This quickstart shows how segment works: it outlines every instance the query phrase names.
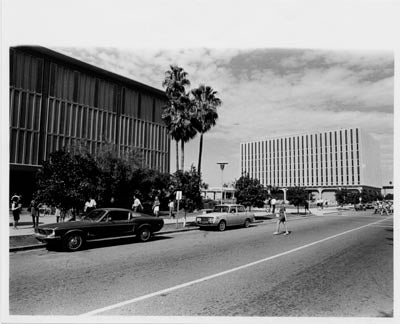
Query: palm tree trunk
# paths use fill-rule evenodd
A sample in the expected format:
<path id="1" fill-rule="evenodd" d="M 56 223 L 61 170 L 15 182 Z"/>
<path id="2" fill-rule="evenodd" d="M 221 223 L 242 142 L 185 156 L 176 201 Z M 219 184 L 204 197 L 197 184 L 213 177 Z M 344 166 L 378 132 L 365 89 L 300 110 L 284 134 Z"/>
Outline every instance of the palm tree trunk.
<path id="1" fill-rule="evenodd" d="M 179 149 L 178 140 L 176 140 L 176 171 L 180 170 L 179 169 Z"/>
<path id="2" fill-rule="evenodd" d="M 181 140 L 181 170 L 184 171 L 184 142 L 185 141 Z"/>
<path id="3" fill-rule="evenodd" d="M 203 134 L 202 132 L 200 136 L 199 151 L 198 168 L 198 174 L 201 175 L 201 163 L 202 157 L 203 141 Z"/>

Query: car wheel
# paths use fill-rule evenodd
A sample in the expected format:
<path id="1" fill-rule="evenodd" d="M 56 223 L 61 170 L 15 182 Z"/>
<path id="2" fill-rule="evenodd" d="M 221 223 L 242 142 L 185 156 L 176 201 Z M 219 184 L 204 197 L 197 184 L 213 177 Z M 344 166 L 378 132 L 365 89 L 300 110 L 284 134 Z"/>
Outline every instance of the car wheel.
<path id="1" fill-rule="evenodd" d="M 250 226 L 250 220 L 248 219 L 246 219 L 244 223 L 244 227 L 247 228 Z"/>
<path id="2" fill-rule="evenodd" d="M 224 231 L 226 228 L 226 222 L 222 220 L 222 221 L 219 222 L 218 226 L 218 230 L 220 231 Z"/>
<path id="3" fill-rule="evenodd" d="M 69 251 L 76 251 L 80 249 L 83 245 L 84 244 L 84 240 L 82 234 L 78 233 L 73 233 L 68 235 L 67 235 L 65 239 L 64 240 L 64 248 Z"/>
<path id="4" fill-rule="evenodd" d="M 144 227 L 140 229 L 137 235 L 137 238 L 142 242 L 148 242 L 146 241 L 150 240 L 152 234 L 149 228 L 148 227 Z"/>

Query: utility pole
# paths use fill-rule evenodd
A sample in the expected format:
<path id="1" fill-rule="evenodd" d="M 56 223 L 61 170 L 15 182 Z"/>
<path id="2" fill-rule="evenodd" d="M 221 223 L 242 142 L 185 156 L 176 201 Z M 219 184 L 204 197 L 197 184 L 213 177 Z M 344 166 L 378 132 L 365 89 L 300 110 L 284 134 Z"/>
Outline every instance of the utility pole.
<path id="1" fill-rule="evenodd" d="M 216 163 L 220 166 L 221 172 L 221 205 L 223 201 L 223 171 L 225 167 L 228 163 L 229 162 L 218 162 Z"/>

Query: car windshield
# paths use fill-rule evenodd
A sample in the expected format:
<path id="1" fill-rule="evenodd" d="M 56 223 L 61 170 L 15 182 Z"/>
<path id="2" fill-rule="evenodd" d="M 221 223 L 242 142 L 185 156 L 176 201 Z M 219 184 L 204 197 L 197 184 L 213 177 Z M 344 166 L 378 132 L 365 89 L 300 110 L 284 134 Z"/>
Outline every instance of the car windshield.
<path id="1" fill-rule="evenodd" d="M 94 210 L 92 211 L 82 218 L 83 220 L 88 221 L 98 222 L 102 217 L 105 213 L 107 211 L 101 210 Z"/>
<path id="2" fill-rule="evenodd" d="M 227 206 L 215 206 L 213 210 L 213 212 L 219 212 L 228 213 L 229 211 L 229 207 Z"/>

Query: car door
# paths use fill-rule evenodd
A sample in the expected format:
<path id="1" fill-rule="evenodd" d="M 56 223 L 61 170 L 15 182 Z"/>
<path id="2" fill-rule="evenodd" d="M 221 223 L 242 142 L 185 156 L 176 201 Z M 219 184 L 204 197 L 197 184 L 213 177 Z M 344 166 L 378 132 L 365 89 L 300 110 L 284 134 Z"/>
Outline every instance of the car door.
<path id="1" fill-rule="evenodd" d="M 132 234 L 132 225 L 129 221 L 130 216 L 130 212 L 129 211 L 121 210 L 112 210 L 108 212 L 105 226 L 107 227 L 107 232 L 108 236 L 122 236 L 130 234 Z"/>
<path id="2" fill-rule="evenodd" d="M 238 223 L 238 217 L 237 208 L 236 206 L 232 206 L 229 208 L 229 212 L 227 216 L 227 225 L 232 226 L 237 225 Z"/>
<path id="3" fill-rule="evenodd" d="M 240 225 L 244 224 L 245 220 L 246 219 L 248 215 L 244 207 L 245 206 L 238 206 L 238 225 Z"/>

